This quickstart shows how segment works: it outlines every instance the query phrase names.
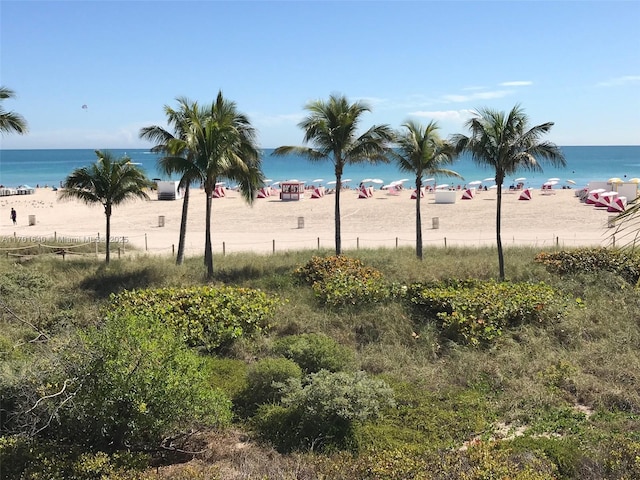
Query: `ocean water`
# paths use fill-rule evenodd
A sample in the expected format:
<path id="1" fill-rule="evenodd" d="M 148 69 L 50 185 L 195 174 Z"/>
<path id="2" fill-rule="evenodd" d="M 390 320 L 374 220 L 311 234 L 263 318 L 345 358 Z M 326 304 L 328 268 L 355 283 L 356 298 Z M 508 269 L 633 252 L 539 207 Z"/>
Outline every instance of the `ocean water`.
<path id="1" fill-rule="evenodd" d="M 550 178 L 559 178 L 557 189 L 564 185 L 574 188 L 585 187 L 590 181 L 604 181 L 614 176 L 624 180 L 640 176 L 640 146 L 561 146 L 567 164 L 565 168 L 559 169 L 543 165 L 544 173 L 522 171 L 504 181 L 506 187 L 518 177 L 525 177 L 525 187 L 538 188 Z M 95 150 L 87 149 L 43 149 L 39 150 L 0 150 L 0 185 L 15 187 L 20 185 L 41 186 L 59 186 L 74 169 L 85 166 L 96 161 Z M 309 184 L 316 183 L 326 183 L 335 179 L 331 162 L 313 163 L 302 157 L 295 156 L 277 157 L 271 155 L 273 149 L 264 149 L 262 158 L 264 175 L 272 182 L 294 179 L 305 181 Z M 343 179 L 351 179 L 351 184 L 356 186 L 363 178 L 380 178 L 386 183 L 405 178 L 413 179 L 411 175 L 401 172 L 394 164 L 349 165 L 344 169 Z M 436 178 L 435 183 L 463 184 L 495 176 L 490 169 L 476 165 L 469 156 L 461 156 L 450 168 L 463 176 L 464 180 L 444 177 Z M 172 180 L 157 171 L 158 156 L 147 149 L 109 149 L 117 158 L 127 155 L 145 171 L 149 178 Z"/>

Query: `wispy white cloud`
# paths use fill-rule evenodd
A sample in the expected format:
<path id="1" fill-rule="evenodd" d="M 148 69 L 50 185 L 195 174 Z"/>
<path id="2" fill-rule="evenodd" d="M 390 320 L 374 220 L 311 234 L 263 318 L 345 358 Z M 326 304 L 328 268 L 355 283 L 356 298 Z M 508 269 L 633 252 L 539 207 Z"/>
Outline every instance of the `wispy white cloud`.
<path id="1" fill-rule="evenodd" d="M 473 110 L 463 109 L 461 110 L 433 111 L 419 111 L 409 112 L 409 115 L 418 117 L 422 117 L 431 118 L 437 120 L 450 121 L 457 122 L 461 123 L 469 118 L 473 115 Z"/>
<path id="2" fill-rule="evenodd" d="M 256 112 L 248 115 L 254 124 L 259 127 L 272 127 L 290 124 L 297 124 L 305 117 L 305 113 L 303 112 L 287 114 L 269 115 Z"/>
<path id="3" fill-rule="evenodd" d="M 447 102 L 451 102 L 456 103 L 466 102 L 476 100 L 485 100 L 489 99 L 502 98 L 511 94 L 513 92 L 510 90 L 496 90 L 494 91 L 480 91 L 467 95 L 451 94 L 442 96 L 442 99 Z"/>
<path id="4" fill-rule="evenodd" d="M 604 87 L 608 87 L 623 86 L 635 84 L 640 83 L 640 75 L 629 75 L 625 76 L 622 76 L 598 83 L 597 86 Z"/>
<path id="5" fill-rule="evenodd" d="M 508 82 L 503 82 L 498 85 L 506 87 L 529 86 L 533 84 L 533 82 L 531 81 L 506 81 Z"/>

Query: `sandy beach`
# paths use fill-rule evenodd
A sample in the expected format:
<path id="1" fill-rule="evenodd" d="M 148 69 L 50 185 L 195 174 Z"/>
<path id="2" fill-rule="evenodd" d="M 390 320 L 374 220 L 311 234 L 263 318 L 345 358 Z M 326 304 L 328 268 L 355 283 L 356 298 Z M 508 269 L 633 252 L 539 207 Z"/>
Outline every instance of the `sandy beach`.
<path id="1" fill-rule="evenodd" d="M 324 248 L 334 248 L 334 195 L 297 201 L 282 201 L 276 196 L 255 200 L 253 206 L 247 205 L 238 192 L 228 191 L 226 197 L 213 199 L 212 238 L 214 253 L 252 251 L 262 253 L 289 250 Z M 615 214 L 579 202 L 574 190 L 556 189 L 549 196 L 536 189 L 530 201 L 518 200 L 519 192 L 503 191 L 502 226 L 503 245 L 529 245 L 541 248 L 586 246 L 609 245 L 614 229 L 607 226 L 608 219 Z M 75 200 L 58 201 L 58 192 L 48 188 L 38 188 L 34 194 L 0 197 L 0 235 L 46 243 L 46 239 L 73 239 L 80 242 L 105 236 L 105 218 L 102 205 L 88 206 Z M 341 198 L 342 237 L 343 249 L 406 246 L 415 246 L 415 200 L 410 200 L 410 191 L 406 190 L 395 196 L 377 189 L 372 198 L 359 199 L 356 190 L 343 190 Z M 462 192 L 457 192 L 456 204 L 435 204 L 434 194 L 427 194 L 421 201 L 424 247 L 495 245 L 496 190 L 480 191 L 472 200 L 461 200 Z M 178 242 L 182 200 L 169 201 L 157 199 L 155 192 L 150 192 L 150 201 L 134 200 L 115 207 L 112 217 L 112 239 L 125 239 L 125 250 L 130 244 L 150 254 L 171 255 Z M 205 198 L 202 190 L 192 188 L 186 240 L 186 255 L 201 255 L 203 251 L 205 222 Z M 17 225 L 13 225 L 9 215 L 12 207 L 17 211 Z"/>

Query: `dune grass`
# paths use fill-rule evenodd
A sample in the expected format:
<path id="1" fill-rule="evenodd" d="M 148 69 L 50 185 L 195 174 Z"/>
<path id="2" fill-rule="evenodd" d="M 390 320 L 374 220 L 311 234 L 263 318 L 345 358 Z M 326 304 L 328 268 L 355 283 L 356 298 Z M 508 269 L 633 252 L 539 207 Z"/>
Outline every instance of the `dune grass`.
<path id="1" fill-rule="evenodd" d="M 214 257 L 214 282 L 265 290 L 284 299 L 269 335 L 239 342 L 210 362 L 218 373 L 211 381 L 234 395 L 242 388 L 247 365 L 269 355 L 271 342 L 285 335 L 321 332 L 353 350 L 356 368 L 385 379 L 395 390 L 400 407 L 377 423 L 362 426 L 356 435 L 360 455 L 397 448 L 420 453 L 454 451 L 470 441 L 507 436 L 520 429 L 550 438 L 549 443 L 538 447 L 545 462 L 554 460 L 549 452 L 563 441 L 567 452 L 555 461 L 556 475 L 542 478 L 630 478 L 640 467 L 632 452 L 640 450 L 640 302 L 638 291 L 611 272 L 557 276 L 533 260 L 540 251 L 526 247 L 505 249 L 506 277 L 511 282 L 544 282 L 568 295 L 573 303 L 564 316 L 547 325 L 522 325 L 506 332 L 494 343 L 481 349 L 457 344 L 443 338 L 433 324 L 418 324 L 400 302 L 375 303 L 362 308 L 331 308 L 320 306 L 311 289 L 297 282 L 291 273 L 315 255 L 331 255 L 329 251 L 301 251 L 270 255 L 238 254 Z M 171 259 L 130 253 L 106 267 L 99 257 L 61 258 L 48 256 L 18 263 L 10 258 L 0 259 L 0 358 L 6 362 L 28 357 L 33 350 L 28 347 L 102 321 L 101 310 L 112 293 L 134 289 L 205 284 L 202 258 L 188 258 L 183 266 L 176 266 Z M 497 273 L 496 249 L 431 248 L 424 251 L 424 261 L 417 261 L 413 248 L 347 251 L 345 253 L 382 272 L 386 281 L 404 284 L 450 279 L 496 279 Z M 277 470 L 282 478 L 295 478 L 303 457 L 307 478 L 349 478 L 325 472 L 322 456 L 279 455 L 268 446 L 253 445 L 254 450 L 242 452 L 245 462 L 239 465 L 228 455 L 202 454 L 190 464 L 194 478 L 277 478 L 268 474 Z M 613 466 L 611 444 L 622 441 L 630 456 Z M 214 461 L 226 462 L 217 476 L 206 477 Z M 512 451 L 535 451 L 532 443 L 513 443 Z M 179 469 L 168 469 L 166 478 L 185 478 Z M 234 427 L 241 431 L 247 427 L 241 422 Z M 453 478 L 434 474 L 431 478 Z"/>

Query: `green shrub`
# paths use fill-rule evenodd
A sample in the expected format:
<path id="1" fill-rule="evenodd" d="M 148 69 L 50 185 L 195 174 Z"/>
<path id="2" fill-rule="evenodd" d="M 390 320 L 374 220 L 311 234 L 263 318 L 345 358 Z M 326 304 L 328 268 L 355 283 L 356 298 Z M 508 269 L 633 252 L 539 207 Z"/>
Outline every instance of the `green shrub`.
<path id="1" fill-rule="evenodd" d="M 382 273 L 377 270 L 370 267 L 366 267 L 361 260 L 341 255 L 336 256 L 320 257 L 315 256 L 303 266 L 298 268 L 294 271 L 294 276 L 300 281 L 309 285 L 319 282 L 323 282 L 335 274 L 340 273 L 355 277 L 360 276 L 382 278 Z"/>
<path id="2" fill-rule="evenodd" d="M 548 271 L 560 275 L 582 273 L 597 273 L 604 270 L 618 274 L 626 281 L 635 286 L 640 278 L 640 257 L 637 253 L 621 250 L 601 248 L 584 248 L 569 251 L 549 252 L 541 252 L 535 257 L 535 261 L 544 265 Z"/>
<path id="3" fill-rule="evenodd" d="M 298 379 L 291 378 L 282 386 L 283 390 L 282 405 L 269 407 L 259 410 L 254 420 L 257 429 L 263 437 L 272 442 L 278 449 L 286 451 L 302 449 L 325 450 L 335 448 L 347 448 L 352 444 L 353 424 L 380 417 L 384 410 L 394 406 L 393 392 L 385 382 L 369 378 L 364 372 L 349 373 L 341 372 L 334 373 L 324 370 L 308 376 L 304 384 Z"/>
<path id="4" fill-rule="evenodd" d="M 360 260 L 340 255 L 328 257 L 313 257 L 306 265 L 295 270 L 293 275 L 302 282 L 311 285 L 316 296 L 322 304 L 333 307 L 355 306 L 384 301 L 392 295 L 392 289 L 384 280 L 381 272 L 373 268 L 365 266 Z"/>
<path id="5" fill-rule="evenodd" d="M 501 335 L 505 329 L 525 323 L 545 323 L 558 318 L 563 308 L 561 304 L 562 298 L 553 288 L 543 283 L 512 283 L 489 281 L 485 282 L 470 280 L 461 282 L 439 282 L 431 284 L 413 284 L 408 287 L 408 298 L 415 314 L 420 321 L 435 321 L 442 330 L 445 337 L 458 342 L 473 345 L 477 345 L 489 343 Z"/>
<path id="6" fill-rule="evenodd" d="M 217 287 L 168 288 L 126 291 L 111 297 L 108 315 L 141 315 L 160 320 L 180 333 L 190 347 L 201 347 L 210 351 L 229 344 L 241 336 L 249 336 L 269 328 L 269 323 L 275 312 L 277 301 L 261 291 L 246 288 L 223 286 Z"/>
<path id="7" fill-rule="evenodd" d="M 542 455 L 520 454 L 499 449 L 496 445 L 482 442 L 467 449 L 444 450 L 437 452 L 417 452 L 409 448 L 365 451 L 356 457 L 340 453 L 323 458 L 317 457 L 317 470 L 328 478 L 371 480 L 486 480 L 494 479 L 515 480 L 558 480 L 555 466 Z M 332 476 L 332 472 L 347 472 L 342 476 Z"/>
<path id="8" fill-rule="evenodd" d="M 527 453 L 539 455 L 541 454 L 555 465 L 561 478 L 575 478 L 581 462 L 585 455 L 579 442 L 575 439 L 522 436 L 514 439 L 508 442 L 504 442 L 502 446 L 512 452 Z"/>
<path id="9" fill-rule="evenodd" d="M 260 405 L 278 403 L 282 397 L 282 389 L 278 386 L 292 378 L 299 381 L 302 377 L 302 370 L 294 361 L 284 358 L 268 358 L 259 361 L 249 367 L 247 374 L 247 382 L 246 387 L 235 399 L 238 409 L 242 414 L 248 416 L 253 414 Z"/>
<path id="10" fill-rule="evenodd" d="M 82 344 L 65 349 L 56 363 L 56 367 L 30 379 L 30 384 L 22 386 L 23 397 L 15 410 L 26 412 L 15 424 L 30 425 L 31 432 L 40 431 L 39 436 L 71 444 L 81 445 L 91 450 L 116 451 L 124 448 L 157 449 L 164 439 L 184 439 L 187 433 L 197 427 L 220 427 L 228 424 L 231 418 L 231 403 L 225 395 L 210 386 L 204 362 L 178 338 L 172 330 L 159 322 L 143 317 L 124 317 L 112 315 L 101 328 L 90 329 L 82 335 Z M 42 398 L 35 405 L 32 398 Z M 36 392 L 27 396 L 29 390 Z"/>
<path id="11" fill-rule="evenodd" d="M 274 343 L 273 352 L 292 360 L 301 367 L 306 374 L 318 372 L 322 369 L 334 372 L 347 369 L 353 363 L 353 352 L 348 348 L 339 344 L 330 337 L 323 334 L 310 333 L 310 334 L 293 335 L 281 338 Z"/>
<path id="12" fill-rule="evenodd" d="M 0 437 L 0 476 L 4 479 L 39 480 L 134 480 L 152 479 L 151 475 L 143 473 L 143 469 L 148 466 L 149 460 L 148 455 L 140 453 L 119 452 L 112 454 L 101 452 L 84 452 L 78 448 L 61 447 L 52 443 L 40 442 L 21 436 Z"/>

